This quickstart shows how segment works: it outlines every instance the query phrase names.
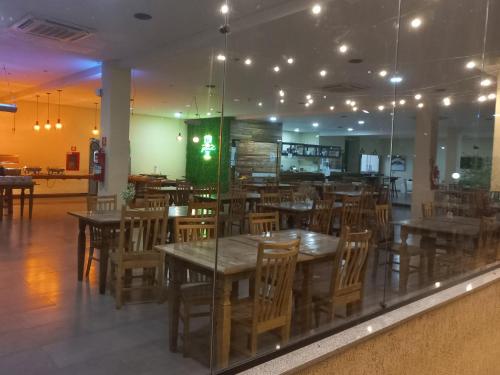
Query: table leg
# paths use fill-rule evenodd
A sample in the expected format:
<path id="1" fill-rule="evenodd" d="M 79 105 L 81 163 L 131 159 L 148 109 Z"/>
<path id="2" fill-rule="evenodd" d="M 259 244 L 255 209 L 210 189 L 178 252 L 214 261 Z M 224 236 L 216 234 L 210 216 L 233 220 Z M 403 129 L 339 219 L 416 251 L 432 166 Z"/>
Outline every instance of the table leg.
<path id="1" fill-rule="evenodd" d="M 6 193 L 7 197 L 8 205 L 8 214 L 11 215 L 13 214 L 13 190 L 12 188 L 8 188 Z"/>
<path id="2" fill-rule="evenodd" d="M 169 343 L 170 351 L 175 352 L 177 351 L 179 324 L 179 314 L 180 304 L 179 300 L 180 292 L 180 288 L 182 281 L 182 272 L 185 272 L 176 259 L 172 257 L 173 258 L 168 259 L 169 275 L 168 291 L 169 327 Z"/>
<path id="3" fill-rule="evenodd" d="M 432 237 L 422 236 L 420 244 L 420 247 L 426 250 L 427 260 L 427 268 L 429 280 L 433 280 L 434 272 L 435 268 L 436 248 L 435 244 L 436 240 Z"/>
<path id="4" fill-rule="evenodd" d="M 100 251 L 99 266 L 99 294 L 105 294 L 106 289 L 107 275 L 109 254 L 110 240 L 110 229 L 106 227 L 101 228 L 102 238 L 102 243 Z"/>
<path id="5" fill-rule="evenodd" d="M 34 188 L 32 185 L 29 189 L 29 219 L 32 219 L 33 206 L 33 202 Z"/>
<path id="6" fill-rule="evenodd" d="M 399 263 L 400 261 L 399 270 L 399 293 L 405 293 L 407 289 L 407 286 L 409 274 L 409 266 L 410 258 L 406 250 L 408 234 L 408 229 L 404 224 L 401 228 L 401 249 Z M 390 267 L 389 272 L 393 273 L 392 272 L 392 267 Z"/>
<path id="7" fill-rule="evenodd" d="M 226 368 L 229 362 L 231 331 L 231 301 L 232 281 L 223 277 L 219 277 L 217 281 L 218 287 L 218 304 L 216 312 L 217 316 L 216 325 L 217 323 L 217 341 L 217 364 L 219 369 Z"/>
<path id="8" fill-rule="evenodd" d="M 80 219 L 79 222 L 79 233 L 78 238 L 77 253 L 78 281 L 83 281 L 83 276 L 85 259 L 86 237 L 86 222 Z"/>
<path id="9" fill-rule="evenodd" d="M 24 215 L 24 211 L 25 193 L 25 189 L 23 188 L 21 188 L 20 197 L 20 217 L 23 217 Z"/>
<path id="10" fill-rule="evenodd" d="M 302 269 L 302 274 L 303 278 L 302 283 L 301 300 L 299 306 L 300 315 L 302 316 L 302 320 L 301 325 L 302 333 L 306 333 L 307 331 L 311 329 L 312 309 L 312 275 L 311 264 L 305 262 L 300 265 Z"/>

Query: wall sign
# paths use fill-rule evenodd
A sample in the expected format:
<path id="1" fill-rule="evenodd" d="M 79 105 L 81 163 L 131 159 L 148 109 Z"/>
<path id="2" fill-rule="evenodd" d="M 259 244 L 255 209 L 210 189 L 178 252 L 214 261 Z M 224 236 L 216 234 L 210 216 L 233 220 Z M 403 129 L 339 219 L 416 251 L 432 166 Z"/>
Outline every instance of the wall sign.
<path id="1" fill-rule="evenodd" d="M 202 144 L 201 151 L 203 155 L 203 159 L 209 161 L 207 160 L 211 160 L 211 152 L 216 150 L 216 146 L 212 143 L 213 139 L 211 135 L 205 135 L 204 138 L 204 143 Z"/>

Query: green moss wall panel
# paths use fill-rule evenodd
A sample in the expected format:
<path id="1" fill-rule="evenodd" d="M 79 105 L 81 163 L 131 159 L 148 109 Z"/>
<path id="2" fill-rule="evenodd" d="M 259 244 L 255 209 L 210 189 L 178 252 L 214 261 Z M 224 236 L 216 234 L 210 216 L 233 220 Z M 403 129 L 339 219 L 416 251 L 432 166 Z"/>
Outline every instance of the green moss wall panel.
<path id="1" fill-rule="evenodd" d="M 229 186 L 230 166 L 230 124 L 233 118 L 223 118 L 222 140 L 222 144 L 219 146 L 219 132 L 221 120 L 220 118 L 197 119 L 195 124 L 188 124 L 187 129 L 186 169 L 186 179 L 196 185 L 216 184 L 218 173 L 218 156 L 219 150 L 222 154 L 221 165 L 221 189 L 223 192 L 227 191 Z M 217 148 L 212 154 L 211 160 L 204 160 L 202 151 L 203 137 L 208 134 L 212 135 L 213 139 L 213 143 Z M 193 143 L 193 137 L 199 137 L 200 143 Z"/>

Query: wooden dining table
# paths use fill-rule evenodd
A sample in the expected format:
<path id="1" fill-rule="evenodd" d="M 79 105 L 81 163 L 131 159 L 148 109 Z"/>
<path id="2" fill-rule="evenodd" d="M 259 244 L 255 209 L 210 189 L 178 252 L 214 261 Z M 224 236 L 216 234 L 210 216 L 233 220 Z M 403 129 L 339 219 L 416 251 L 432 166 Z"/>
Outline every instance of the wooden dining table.
<path id="1" fill-rule="evenodd" d="M 248 234 L 222 238 L 218 239 L 218 249 L 216 253 L 216 241 L 212 240 L 170 244 L 156 247 L 156 249 L 165 252 L 168 260 L 170 278 L 169 283 L 169 343 L 171 351 L 177 351 L 177 347 L 179 327 L 179 295 L 183 277 L 187 269 L 202 273 L 213 279 L 215 271 L 216 306 L 214 310 L 216 315 L 217 363 L 220 368 L 227 367 L 229 359 L 231 331 L 231 307 L 234 294 L 237 290 L 232 289 L 239 281 L 253 279 L 256 269 L 258 241 L 274 241 L 278 242 L 287 241 L 300 237 L 301 243 L 297 262 L 302 276 L 301 289 L 299 304 L 301 328 L 304 332 L 311 328 L 312 280 L 312 265 L 333 259 L 340 238 L 303 230 L 285 230 L 271 233 L 269 237 Z"/>
<path id="2" fill-rule="evenodd" d="M 267 211 L 277 211 L 281 214 L 287 215 L 289 222 L 289 226 L 294 227 L 297 221 L 304 218 L 307 218 L 309 214 L 310 214 L 314 207 L 314 201 L 309 201 L 307 202 L 290 202 L 268 203 L 263 203 L 256 205 L 259 207 Z M 339 210 L 343 207 L 341 202 L 334 202 L 334 210 Z"/>
<path id="3" fill-rule="evenodd" d="M 112 211 L 72 211 L 67 213 L 78 219 L 78 226 L 79 230 L 77 246 L 77 280 L 82 282 L 83 278 L 86 250 L 86 228 L 94 227 L 100 229 L 102 234 L 102 239 L 100 251 L 99 274 L 99 293 L 104 294 L 106 290 L 107 273 L 109 252 L 113 239 L 113 232 L 119 229 L 121 220 L 121 210 L 116 210 Z M 169 206 L 168 220 L 171 221 L 176 218 L 188 216 L 188 206 Z"/>
<path id="4" fill-rule="evenodd" d="M 436 239 L 440 237 L 450 239 L 453 244 L 466 244 L 479 238 L 481 219 L 472 217 L 454 216 L 434 216 L 428 218 L 414 219 L 395 221 L 394 224 L 401 226 L 400 236 L 402 245 L 407 245 L 409 234 L 421 236 L 420 247 L 426 250 L 428 263 L 428 276 L 432 279 L 434 273 L 436 254 Z M 408 281 L 407 276 L 410 272 L 401 272 L 399 283 L 399 290 L 404 292 Z M 402 253 L 400 262 L 402 267 L 409 262 L 409 257 Z M 401 274 L 406 275 L 406 277 L 401 277 Z"/>
<path id="5" fill-rule="evenodd" d="M 34 188 L 35 184 L 33 181 L 21 182 L 0 181 L 0 221 L 4 220 L 3 219 L 3 214 L 5 198 L 7 198 L 9 203 L 8 210 L 8 214 L 11 215 L 13 214 L 13 190 L 20 190 L 20 217 L 24 217 L 24 209 L 26 193 L 26 189 L 28 192 L 28 216 L 30 220 L 32 218 L 33 206 Z"/>

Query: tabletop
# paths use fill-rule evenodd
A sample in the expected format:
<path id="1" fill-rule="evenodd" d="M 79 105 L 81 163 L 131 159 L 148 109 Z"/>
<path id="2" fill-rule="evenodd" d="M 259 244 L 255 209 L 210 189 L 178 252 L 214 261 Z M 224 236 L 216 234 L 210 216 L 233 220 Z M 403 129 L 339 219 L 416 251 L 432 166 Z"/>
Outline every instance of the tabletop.
<path id="1" fill-rule="evenodd" d="M 290 211 L 302 213 L 308 212 L 312 210 L 314 205 L 313 201 L 303 203 L 286 202 L 274 203 L 267 203 L 259 204 L 260 207 L 285 211 Z M 342 203 L 340 202 L 334 202 L 334 208 L 342 208 Z"/>
<path id="2" fill-rule="evenodd" d="M 227 275 L 248 271 L 255 269 L 257 258 L 257 250 L 259 241 L 286 242 L 301 236 L 300 252 L 298 262 L 302 262 L 334 255 L 340 238 L 313 232 L 302 230 L 287 230 L 270 233 L 270 236 L 242 235 L 219 238 L 217 266 L 217 271 L 222 274 Z M 213 271 L 215 267 L 215 240 L 209 240 L 205 241 L 200 241 L 181 243 L 175 243 L 156 247 L 159 251 L 164 251 L 168 256 L 172 256 L 190 263 L 197 266 Z"/>
<path id="3" fill-rule="evenodd" d="M 217 194 L 212 194 L 208 195 L 202 194 L 195 194 L 193 195 L 195 198 L 202 199 L 216 201 L 217 199 Z M 247 192 L 246 195 L 246 199 L 249 200 L 259 200 L 261 197 L 260 193 L 252 192 Z M 230 201 L 231 199 L 231 194 L 229 193 L 221 193 L 220 196 L 220 201 Z"/>
<path id="4" fill-rule="evenodd" d="M 69 215 L 85 220 L 94 224 L 116 224 L 120 223 L 121 219 L 121 210 L 116 210 L 112 211 L 76 211 L 68 212 Z M 188 215 L 188 206 L 170 206 L 169 209 L 169 215 L 168 213 L 169 220 L 178 217 L 183 217 Z M 142 208 L 137 210 L 143 210 Z"/>
<path id="5" fill-rule="evenodd" d="M 394 222 L 394 224 L 414 229 L 427 231 L 429 232 L 455 234 L 467 236 L 476 236 L 479 234 L 480 226 L 480 219 L 476 218 L 457 216 L 450 217 L 446 216 L 434 216 L 434 217 L 419 219 L 412 219 Z"/>

